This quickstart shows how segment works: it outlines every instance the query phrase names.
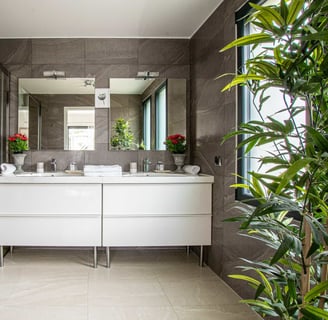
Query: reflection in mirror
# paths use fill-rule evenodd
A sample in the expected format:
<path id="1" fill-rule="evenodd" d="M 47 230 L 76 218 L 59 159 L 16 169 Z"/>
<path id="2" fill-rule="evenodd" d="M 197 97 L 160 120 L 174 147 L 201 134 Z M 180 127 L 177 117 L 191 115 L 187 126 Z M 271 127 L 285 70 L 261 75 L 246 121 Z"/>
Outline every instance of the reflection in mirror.
<path id="1" fill-rule="evenodd" d="M 112 78 L 110 81 L 110 90 L 111 120 L 112 136 L 118 133 L 114 130 L 118 120 L 122 119 L 127 122 L 134 138 L 134 142 L 129 149 L 161 150 L 165 150 L 164 142 L 167 135 L 178 133 L 186 135 L 186 79 L 144 79 Z M 117 149 L 111 142 L 111 149 Z"/>
<path id="2" fill-rule="evenodd" d="M 18 84 L 19 99 L 18 116 L 18 132 L 26 134 L 29 138 L 29 148 L 32 150 L 47 150 L 51 149 L 70 150 L 95 150 L 95 121 L 94 98 L 94 90 L 95 78 L 60 78 L 56 79 L 34 78 L 32 79 L 19 79 Z"/>

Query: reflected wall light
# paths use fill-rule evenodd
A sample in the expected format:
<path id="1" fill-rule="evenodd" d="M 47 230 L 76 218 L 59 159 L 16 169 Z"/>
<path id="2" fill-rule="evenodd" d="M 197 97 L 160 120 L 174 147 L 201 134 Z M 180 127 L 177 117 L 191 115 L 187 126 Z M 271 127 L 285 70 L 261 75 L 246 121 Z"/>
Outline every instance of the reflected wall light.
<path id="1" fill-rule="evenodd" d="M 147 79 L 154 78 L 158 78 L 159 76 L 159 72 L 142 71 L 139 71 L 137 74 L 137 78 L 141 78 L 145 80 Z"/>
<path id="2" fill-rule="evenodd" d="M 44 77 L 53 78 L 57 79 L 59 77 L 65 77 L 65 71 L 59 71 L 54 70 L 50 71 L 44 71 L 43 74 Z"/>

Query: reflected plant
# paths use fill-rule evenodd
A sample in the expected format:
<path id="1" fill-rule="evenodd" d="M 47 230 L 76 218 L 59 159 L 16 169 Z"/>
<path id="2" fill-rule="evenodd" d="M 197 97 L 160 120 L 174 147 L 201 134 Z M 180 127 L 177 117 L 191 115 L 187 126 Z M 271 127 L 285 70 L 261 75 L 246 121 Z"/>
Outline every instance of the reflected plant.
<path id="1" fill-rule="evenodd" d="M 115 134 L 112 136 L 111 141 L 111 146 L 116 149 L 119 150 L 130 150 L 132 147 L 134 143 L 134 136 L 130 128 L 128 121 L 127 121 L 122 118 L 120 118 L 116 120 L 114 128 Z"/>

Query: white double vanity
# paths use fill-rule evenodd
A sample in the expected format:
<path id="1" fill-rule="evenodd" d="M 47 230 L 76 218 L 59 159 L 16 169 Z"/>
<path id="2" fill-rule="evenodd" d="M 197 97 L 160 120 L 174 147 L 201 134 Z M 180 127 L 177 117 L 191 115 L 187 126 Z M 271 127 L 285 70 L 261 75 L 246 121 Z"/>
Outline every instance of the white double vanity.
<path id="1" fill-rule="evenodd" d="M 24 176 L 0 176 L 0 268 L 4 265 L 3 246 L 52 246 L 75 247 L 92 247 L 94 251 L 94 267 L 97 267 L 97 247 L 105 247 L 107 266 L 110 266 L 110 247 L 169 246 L 200 246 L 200 265 L 203 259 L 203 246 L 211 245 L 212 191 L 213 176 L 204 175 L 170 174 L 153 174 L 126 175 L 114 177 L 101 177 L 71 176 L 64 174 L 38 176 L 33 174 Z"/>

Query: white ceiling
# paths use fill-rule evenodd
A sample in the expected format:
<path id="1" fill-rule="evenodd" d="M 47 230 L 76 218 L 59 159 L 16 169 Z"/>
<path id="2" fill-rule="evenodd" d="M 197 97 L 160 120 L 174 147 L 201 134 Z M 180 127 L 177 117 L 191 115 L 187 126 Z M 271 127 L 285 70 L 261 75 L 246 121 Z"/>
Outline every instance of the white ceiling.
<path id="1" fill-rule="evenodd" d="M 92 37 L 107 38 L 190 38 L 224 0 L 0 0 L 0 38 L 87 38 Z"/>

